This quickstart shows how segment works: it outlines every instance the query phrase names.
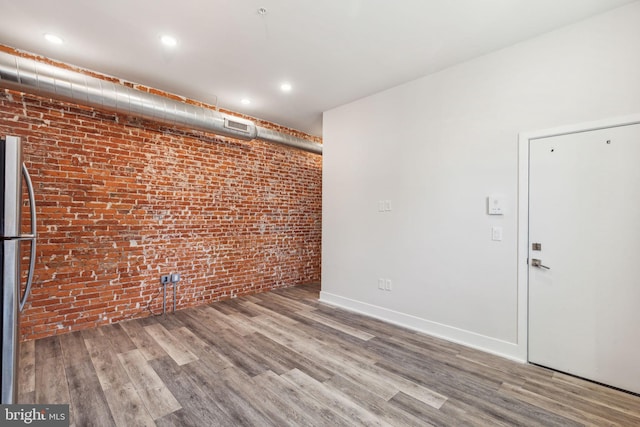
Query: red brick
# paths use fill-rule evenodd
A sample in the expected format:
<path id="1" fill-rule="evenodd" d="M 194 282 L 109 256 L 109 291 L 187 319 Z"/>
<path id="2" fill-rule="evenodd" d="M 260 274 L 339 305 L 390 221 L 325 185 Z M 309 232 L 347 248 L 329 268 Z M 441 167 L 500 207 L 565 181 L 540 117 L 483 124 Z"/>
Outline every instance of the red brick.
<path id="1" fill-rule="evenodd" d="M 180 273 L 178 309 L 320 279 L 321 201 L 321 156 L 258 141 L 245 142 L 194 131 L 187 131 L 7 90 L 0 90 L 0 135 L 17 135 L 23 137 L 25 162 L 30 169 L 38 203 L 38 257 L 32 294 L 21 319 L 22 339 L 35 339 L 162 312 L 161 274 Z M 305 135 L 262 121 L 259 125 L 301 136 Z M 24 245 L 25 266 L 29 249 Z"/>

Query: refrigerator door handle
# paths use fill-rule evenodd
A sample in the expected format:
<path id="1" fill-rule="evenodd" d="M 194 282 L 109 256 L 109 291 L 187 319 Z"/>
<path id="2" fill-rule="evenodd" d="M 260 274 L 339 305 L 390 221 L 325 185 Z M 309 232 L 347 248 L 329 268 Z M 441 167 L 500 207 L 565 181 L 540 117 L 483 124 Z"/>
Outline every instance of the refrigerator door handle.
<path id="1" fill-rule="evenodd" d="M 31 219 L 31 234 L 28 236 L 23 236 L 31 241 L 29 270 L 28 270 L 26 286 L 24 294 L 20 301 L 19 309 L 22 311 L 30 293 L 34 273 L 36 253 L 37 227 L 35 196 L 31 179 L 27 168 L 23 162 L 22 167 L 22 171 L 27 187 L 29 199 Z"/>

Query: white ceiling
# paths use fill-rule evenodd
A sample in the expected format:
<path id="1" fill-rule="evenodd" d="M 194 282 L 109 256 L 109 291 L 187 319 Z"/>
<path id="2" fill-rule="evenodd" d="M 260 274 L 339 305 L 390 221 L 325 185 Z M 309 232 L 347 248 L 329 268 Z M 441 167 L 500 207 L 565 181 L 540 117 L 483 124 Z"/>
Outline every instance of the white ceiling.
<path id="1" fill-rule="evenodd" d="M 322 134 L 322 112 L 340 105 L 614 8 L 635 0 L 247 0 L 0 0 L 0 44 L 20 49 L 212 104 L 228 109 L 271 121 L 316 135 Z M 179 39 L 174 49 L 163 46 L 158 40 L 163 33 Z M 52 45 L 42 37 L 47 32 L 57 34 L 66 41 L 63 45 Z M 294 85 L 291 93 L 282 93 L 279 88 L 284 80 Z M 243 98 L 251 99 L 251 105 L 240 104 Z M 260 7 L 267 8 L 267 15 L 257 13 Z"/>

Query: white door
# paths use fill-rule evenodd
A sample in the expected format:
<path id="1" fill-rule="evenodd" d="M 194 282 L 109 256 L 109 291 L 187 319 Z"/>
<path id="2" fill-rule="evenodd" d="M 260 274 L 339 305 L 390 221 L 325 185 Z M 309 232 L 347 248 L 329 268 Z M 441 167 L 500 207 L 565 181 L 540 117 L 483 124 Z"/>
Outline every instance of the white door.
<path id="1" fill-rule="evenodd" d="M 640 124 L 530 140 L 529 220 L 529 361 L 544 366 L 640 394 Z"/>

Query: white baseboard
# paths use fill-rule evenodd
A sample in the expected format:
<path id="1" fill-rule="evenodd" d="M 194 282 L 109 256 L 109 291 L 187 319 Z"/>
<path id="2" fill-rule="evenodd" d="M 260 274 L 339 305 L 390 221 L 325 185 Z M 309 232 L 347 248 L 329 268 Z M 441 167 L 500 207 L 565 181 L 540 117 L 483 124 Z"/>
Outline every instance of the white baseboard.
<path id="1" fill-rule="evenodd" d="M 476 349 L 522 363 L 526 363 L 526 359 L 521 358 L 522 351 L 517 344 L 500 340 L 457 328 L 391 310 L 326 292 L 321 290 L 320 295 L 321 302 L 361 314 L 399 326 Z"/>

